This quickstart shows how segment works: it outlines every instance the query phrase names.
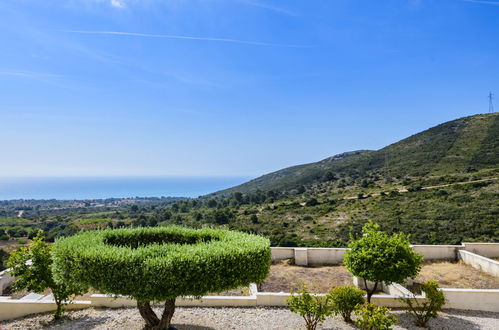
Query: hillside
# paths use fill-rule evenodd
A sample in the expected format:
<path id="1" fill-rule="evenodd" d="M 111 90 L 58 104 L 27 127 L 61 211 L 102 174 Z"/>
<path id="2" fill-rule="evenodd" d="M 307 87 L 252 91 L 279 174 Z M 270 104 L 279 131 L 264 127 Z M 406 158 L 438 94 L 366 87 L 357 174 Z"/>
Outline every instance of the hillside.
<path id="1" fill-rule="evenodd" d="M 317 183 L 342 178 L 365 178 L 376 175 L 389 179 L 398 178 L 405 176 L 416 177 L 462 173 L 497 167 L 499 163 L 499 113 L 495 113 L 465 117 L 444 123 L 414 135 L 376 151 L 363 150 L 344 153 L 313 163 L 289 167 L 257 178 L 241 185 L 214 193 L 208 196 L 227 196 L 234 192 L 250 193 L 258 190 L 265 191 L 292 191 L 302 186 L 310 186 Z"/>
<path id="2" fill-rule="evenodd" d="M 391 232 L 400 231 L 411 234 L 413 244 L 457 244 L 464 241 L 499 241 L 499 113 L 493 113 L 462 118 L 441 124 L 376 151 L 363 150 L 345 153 L 313 163 L 291 167 L 265 175 L 238 186 L 194 200 L 179 202 L 170 207 L 142 213 L 142 222 L 163 225 L 173 223 L 196 227 L 208 225 L 217 226 L 226 226 L 233 229 L 256 233 L 269 237 L 274 246 L 346 246 L 351 233 L 359 233 L 362 225 L 369 220 L 377 221 L 384 230 Z"/>

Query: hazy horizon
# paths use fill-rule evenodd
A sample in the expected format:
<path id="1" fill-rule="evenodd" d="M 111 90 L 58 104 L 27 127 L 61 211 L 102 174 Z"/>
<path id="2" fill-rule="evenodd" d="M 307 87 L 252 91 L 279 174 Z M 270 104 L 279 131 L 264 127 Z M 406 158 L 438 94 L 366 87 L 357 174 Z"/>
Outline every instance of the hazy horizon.
<path id="1" fill-rule="evenodd" d="M 231 187 L 247 181 L 249 177 L 163 177 L 104 177 L 48 177 L 0 178 L 0 200 L 33 199 L 83 200 L 88 199 L 123 198 L 144 197 L 189 197 L 193 198 Z"/>

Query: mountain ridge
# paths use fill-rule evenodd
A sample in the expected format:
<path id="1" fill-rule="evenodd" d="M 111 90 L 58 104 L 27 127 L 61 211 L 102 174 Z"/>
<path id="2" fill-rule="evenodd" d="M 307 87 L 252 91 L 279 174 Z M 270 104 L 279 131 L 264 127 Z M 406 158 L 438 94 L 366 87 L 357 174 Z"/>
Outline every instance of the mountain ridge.
<path id="1" fill-rule="evenodd" d="M 273 190 L 292 193 L 296 190 L 302 190 L 300 186 L 309 186 L 322 181 L 336 180 L 342 177 L 358 178 L 380 175 L 386 178 L 417 177 L 460 173 L 495 167 L 499 162 L 499 113 L 492 113 L 469 116 L 460 118 L 440 124 L 410 136 L 378 150 L 360 150 L 341 153 L 316 162 L 292 166 L 260 176 L 240 185 L 206 195 L 205 197 L 219 197 L 229 195 L 234 192 L 249 193 Z"/>

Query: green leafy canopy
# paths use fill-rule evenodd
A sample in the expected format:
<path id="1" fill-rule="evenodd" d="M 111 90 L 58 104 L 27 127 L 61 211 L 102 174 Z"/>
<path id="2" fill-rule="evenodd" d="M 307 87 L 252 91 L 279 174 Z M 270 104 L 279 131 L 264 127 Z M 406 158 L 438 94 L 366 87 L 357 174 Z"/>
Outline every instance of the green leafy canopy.
<path id="1" fill-rule="evenodd" d="M 402 233 L 397 233 L 391 236 L 386 233 L 379 230 L 379 225 L 369 221 L 363 228 L 363 236 L 359 239 L 354 241 L 349 245 L 350 250 L 346 252 L 344 261 L 349 271 L 355 276 L 374 282 L 385 282 L 386 284 L 397 283 L 402 283 L 408 278 L 414 277 L 420 272 L 423 256 L 414 252 L 414 250 L 410 247 L 409 236 Z"/>

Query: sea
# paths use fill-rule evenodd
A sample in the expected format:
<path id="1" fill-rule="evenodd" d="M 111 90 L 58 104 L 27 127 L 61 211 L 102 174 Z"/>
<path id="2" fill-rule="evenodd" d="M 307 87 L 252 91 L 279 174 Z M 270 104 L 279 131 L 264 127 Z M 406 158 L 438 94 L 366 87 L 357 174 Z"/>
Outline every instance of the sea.
<path id="1" fill-rule="evenodd" d="M 0 200 L 27 199 L 49 199 L 72 200 L 118 198 L 143 197 L 196 197 L 234 186 L 248 181 L 250 177 L 170 177 L 163 176 L 159 177 L 32 177 L 0 178 Z"/>

